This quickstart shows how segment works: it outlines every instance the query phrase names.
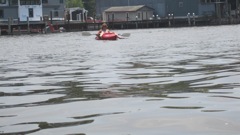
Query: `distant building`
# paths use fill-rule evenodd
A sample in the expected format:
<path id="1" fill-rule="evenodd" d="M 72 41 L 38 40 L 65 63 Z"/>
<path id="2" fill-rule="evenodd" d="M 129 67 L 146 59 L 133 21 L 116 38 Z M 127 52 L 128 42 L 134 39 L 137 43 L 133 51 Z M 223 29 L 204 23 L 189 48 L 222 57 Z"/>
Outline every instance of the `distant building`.
<path id="1" fill-rule="evenodd" d="M 68 13 L 69 11 L 70 19 L 69 17 L 70 21 L 78 20 L 77 21 L 85 22 L 87 19 L 87 15 L 88 11 L 83 8 L 77 7 L 73 7 L 75 8 L 69 8 L 65 9 L 67 10 Z"/>
<path id="2" fill-rule="evenodd" d="M 40 21 L 40 18 L 44 16 L 48 16 L 53 18 L 54 19 L 62 19 L 64 18 L 65 6 L 65 1 L 67 0 L 0 0 L 0 20 L 6 20 L 9 18 L 18 19 L 19 17 L 20 21 L 27 21 L 27 17 L 29 17 L 29 20 L 32 21 Z"/>
<path id="3" fill-rule="evenodd" d="M 125 21 L 142 20 L 147 20 L 153 16 L 154 9 L 144 5 L 138 5 L 136 6 L 127 6 L 111 7 L 107 9 L 103 12 L 103 20 L 106 21 L 110 22 L 111 21 Z"/>
<path id="4" fill-rule="evenodd" d="M 53 20 L 63 20 L 65 16 L 66 2 L 66 0 L 41 0 L 42 2 L 43 12 L 43 16 L 48 16 L 53 18 Z"/>
<path id="5" fill-rule="evenodd" d="M 154 13 L 153 13 L 156 17 L 156 15 L 160 17 L 167 17 L 169 13 L 170 14 L 174 14 L 175 17 L 186 17 L 188 13 L 192 14 L 193 13 L 197 16 L 216 16 L 221 17 L 226 16 L 231 12 L 239 11 L 239 6 L 240 0 L 96 0 L 96 15 L 101 17 L 105 10 L 111 8 L 109 7 L 122 6 L 130 6 L 141 5 L 145 5 L 154 9 Z"/>

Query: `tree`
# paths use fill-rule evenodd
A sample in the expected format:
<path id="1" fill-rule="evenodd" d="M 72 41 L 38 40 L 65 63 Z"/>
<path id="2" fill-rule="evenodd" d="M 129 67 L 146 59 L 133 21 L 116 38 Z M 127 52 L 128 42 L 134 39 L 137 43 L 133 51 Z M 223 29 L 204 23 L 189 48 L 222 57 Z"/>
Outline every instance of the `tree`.
<path id="1" fill-rule="evenodd" d="M 79 7 L 83 8 L 83 4 L 82 0 L 66 0 L 66 4 L 67 8 L 75 7 Z"/>
<path id="2" fill-rule="evenodd" d="M 83 4 L 85 9 L 88 10 L 88 15 L 90 16 L 94 16 L 96 11 L 95 6 L 95 0 L 83 0 Z"/>
<path id="3" fill-rule="evenodd" d="M 95 0 L 66 0 L 66 4 L 67 8 L 75 7 L 79 7 L 84 8 L 87 10 L 88 10 L 88 16 L 94 16 L 96 11 L 95 6 Z"/>

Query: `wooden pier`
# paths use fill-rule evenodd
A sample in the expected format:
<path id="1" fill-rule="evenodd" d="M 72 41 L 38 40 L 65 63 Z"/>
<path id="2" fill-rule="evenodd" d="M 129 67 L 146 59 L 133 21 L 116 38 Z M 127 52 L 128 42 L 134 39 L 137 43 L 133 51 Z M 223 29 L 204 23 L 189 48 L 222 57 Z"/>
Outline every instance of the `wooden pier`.
<path id="1" fill-rule="evenodd" d="M 211 25 L 211 20 L 202 18 L 194 19 L 189 20 L 185 18 L 177 18 L 173 19 L 165 18 L 167 19 L 163 19 L 145 20 L 125 21 L 117 21 L 105 22 L 107 23 L 109 28 L 112 29 L 132 29 L 151 28 L 155 28 L 174 27 L 179 27 L 194 26 L 198 26 Z M 93 23 L 95 22 L 89 23 L 85 23 L 74 21 L 76 22 L 58 23 L 58 25 L 53 25 L 57 28 L 56 26 L 66 28 L 67 31 L 80 31 L 99 30 L 101 27 L 102 23 Z"/>
<path id="2" fill-rule="evenodd" d="M 59 28 L 64 28 L 65 31 L 69 32 L 78 31 L 100 30 L 101 26 L 102 23 L 90 22 L 87 23 L 78 21 L 52 21 L 51 20 L 52 24 L 48 21 L 48 22 L 41 21 L 37 22 L 31 22 L 27 21 L 25 22 L 13 21 L 12 19 L 8 19 L 8 21 L 2 22 L 0 20 L 0 35 L 19 35 L 23 34 L 44 33 L 51 33 L 60 32 Z M 218 20 L 220 19 L 206 18 L 175 18 L 171 17 L 173 18 L 166 18 L 147 20 L 124 21 L 115 21 L 107 22 L 110 29 L 131 29 L 152 28 L 177 27 L 181 27 L 202 26 L 207 26 L 216 25 L 231 24 L 234 22 L 234 24 L 239 24 L 239 20 L 233 21 L 229 21 L 229 19 L 224 19 Z M 48 27 L 50 27 L 50 30 L 47 30 Z"/>
<path id="3" fill-rule="evenodd" d="M 46 24 L 45 23 L 41 21 L 37 22 L 28 22 L 30 21 L 22 22 L 17 21 L 19 20 L 14 20 L 9 18 L 8 21 L 4 21 L 0 22 L 0 35 L 14 35 L 19 34 L 19 35 L 23 34 L 40 33 L 43 31 L 46 26 Z"/>

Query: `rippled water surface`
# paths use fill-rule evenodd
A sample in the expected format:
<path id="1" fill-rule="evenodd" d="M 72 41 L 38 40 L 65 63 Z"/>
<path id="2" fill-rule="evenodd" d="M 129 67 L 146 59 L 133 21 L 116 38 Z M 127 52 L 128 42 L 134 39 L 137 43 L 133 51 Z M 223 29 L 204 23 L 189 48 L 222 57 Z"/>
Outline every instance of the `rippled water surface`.
<path id="1" fill-rule="evenodd" d="M 56 34 L 0 37 L 0 134 L 53 134 L 57 135 L 62 134 L 71 135 L 75 134 L 82 135 L 162 135 L 235 135 L 240 133 L 240 57 L 240 24 L 232 26 L 204 27 L 161 29 L 129 30 L 115 31 L 119 33 L 131 33 L 130 38 L 113 41 L 96 41 L 93 36 L 82 36 L 81 32 Z"/>

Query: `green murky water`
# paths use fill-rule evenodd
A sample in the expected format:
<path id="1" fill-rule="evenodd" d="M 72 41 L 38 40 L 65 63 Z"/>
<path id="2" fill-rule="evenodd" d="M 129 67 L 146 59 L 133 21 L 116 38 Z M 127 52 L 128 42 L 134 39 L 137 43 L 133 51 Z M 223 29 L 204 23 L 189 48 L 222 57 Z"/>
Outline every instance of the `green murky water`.
<path id="1" fill-rule="evenodd" d="M 113 41 L 100 41 L 94 40 L 94 36 L 82 36 L 81 32 L 43 35 L 0 37 L 0 134 L 35 134 L 98 135 L 157 135 L 161 134 L 168 135 L 204 135 L 208 134 L 215 135 L 237 135 L 240 131 L 240 107 L 240 24 L 231 26 L 162 29 L 148 29 L 115 31 L 120 34 L 125 33 L 131 33 L 130 38 Z"/>

